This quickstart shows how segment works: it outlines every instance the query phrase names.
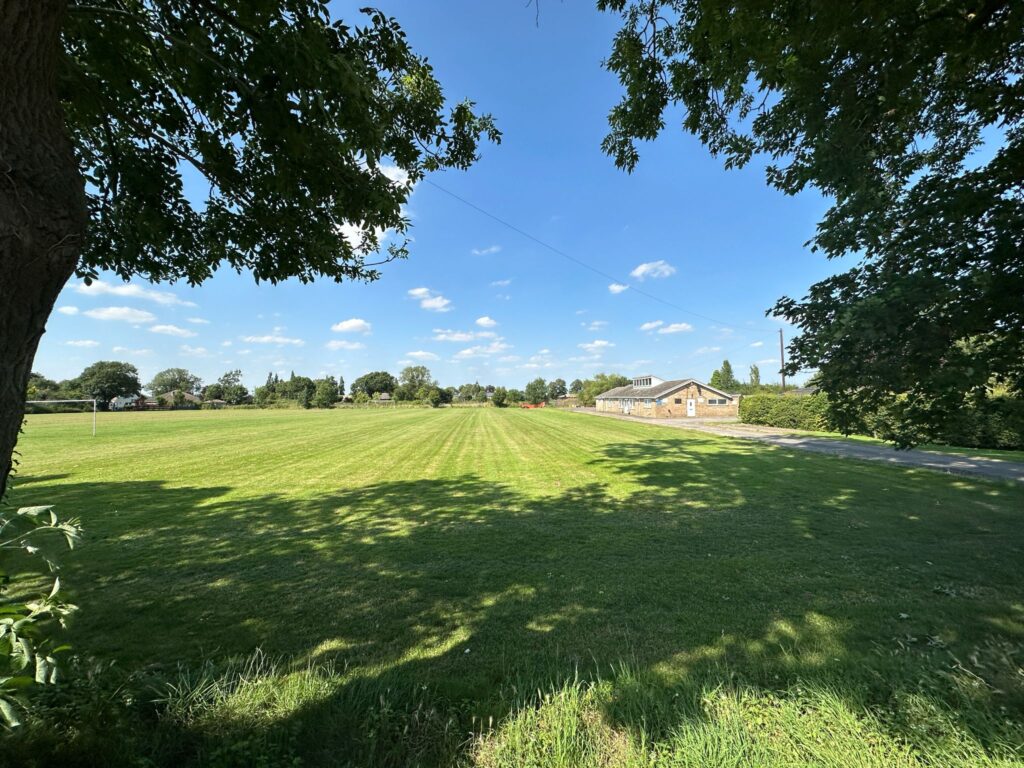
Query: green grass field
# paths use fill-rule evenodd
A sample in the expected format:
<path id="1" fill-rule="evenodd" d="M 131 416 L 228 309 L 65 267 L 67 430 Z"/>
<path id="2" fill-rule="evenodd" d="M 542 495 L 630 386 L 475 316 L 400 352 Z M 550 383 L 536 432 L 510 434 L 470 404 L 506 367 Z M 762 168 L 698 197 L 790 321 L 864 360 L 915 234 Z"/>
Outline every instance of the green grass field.
<path id="1" fill-rule="evenodd" d="M 83 415 L 30 417 L 20 446 L 23 456 L 12 500 L 17 505 L 54 504 L 63 516 L 80 516 L 87 537 L 64 561 L 62 576 L 81 608 L 69 634 L 78 654 L 117 664 L 102 673 L 151 686 L 118 709 L 108 701 L 79 703 L 74 715 L 52 694 L 62 734 L 29 727 L 8 749 L 9 760 L 44 754 L 53 764 L 352 765 L 965 766 L 1024 765 L 1024 488 L 857 462 L 688 432 L 564 412 L 481 409 L 393 411 L 245 411 L 101 414 L 95 439 Z"/>

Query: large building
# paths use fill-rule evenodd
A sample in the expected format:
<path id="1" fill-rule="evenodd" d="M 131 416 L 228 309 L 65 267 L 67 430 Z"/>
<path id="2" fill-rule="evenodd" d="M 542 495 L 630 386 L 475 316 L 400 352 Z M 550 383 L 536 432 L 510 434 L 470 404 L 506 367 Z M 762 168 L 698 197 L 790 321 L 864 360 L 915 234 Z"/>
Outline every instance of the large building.
<path id="1" fill-rule="evenodd" d="M 695 379 L 664 380 L 651 375 L 635 376 L 631 385 L 615 388 L 598 395 L 596 399 L 596 411 L 652 418 L 692 418 L 737 417 L 740 396 L 723 392 Z"/>

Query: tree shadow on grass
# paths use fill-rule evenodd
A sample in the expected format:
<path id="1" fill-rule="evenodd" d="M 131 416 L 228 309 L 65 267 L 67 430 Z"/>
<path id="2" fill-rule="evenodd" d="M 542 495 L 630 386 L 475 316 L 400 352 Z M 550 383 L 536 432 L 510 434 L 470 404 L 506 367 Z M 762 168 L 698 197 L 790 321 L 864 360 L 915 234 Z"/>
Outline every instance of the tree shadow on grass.
<path id="1" fill-rule="evenodd" d="M 226 487 L 170 487 L 151 482 L 20 484 L 19 495 L 80 513 L 90 538 L 67 562 L 65 582 L 75 587 L 82 610 L 72 635 L 77 648 L 129 666 L 189 664 L 263 649 L 286 658 L 293 673 L 314 665 L 332 665 L 338 676 L 327 692 L 263 720 L 192 726 L 198 750 L 174 758 L 194 761 L 245 733 L 286 734 L 312 764 L 446 764 L 465 744 L 465 734 L 494 718 L 499 723 L 536 692 L 579 675 L 609 677 L 615 690 L 602 711 L 609 726 L 655 741 L 687 721 L 706 717 L 699 693 L 720 683 L 738 683 L 763 691 L 784 691 L 795 685 L 826 685 L 856 707 L 887 707 L 896 714 L 885 722 L 896 737 L 914 744 L 917 724 L 897 710 L 906 693 L 955 708 L 957 690 L 948 675 L 974 653 L 981 705 L 1022 720 L 1024 688 L 978 658 L 979 648 L 1020 646 L 1024 631 L 1019 490 L 906 470 L 884 469 L 753 445 L 712 453 L 713 444 L 685 437 L 606 445 L 591 461 L 624 480 L 622 485 L 583 484 L 536 497 L 469 474 L 456 479 L 400 479 L 299 499 L 245 494 Z M 411 722 L 435 723 L 414 738 L 391 734 L 379 720 L 396 711 L 397 734 Z M 986 748 L 992 732 L 966 717 L 958 725 Z M 624 661 L 631 673 L 616 681 L 615 665 Z"/>

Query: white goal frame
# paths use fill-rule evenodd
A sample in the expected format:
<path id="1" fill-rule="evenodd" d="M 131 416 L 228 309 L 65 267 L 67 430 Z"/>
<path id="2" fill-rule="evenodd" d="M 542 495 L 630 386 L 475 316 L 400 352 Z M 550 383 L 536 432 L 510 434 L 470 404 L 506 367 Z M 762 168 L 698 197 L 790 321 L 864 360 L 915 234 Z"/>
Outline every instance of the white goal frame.
<path id="1" fill-rule="evenodd" d="M 25 405 L 32 404 L 45 404 L 74 403 L 92 403 L 93 407 L 92 414 L 92 436 L 96 436 L 97 403 L 97 399 L 55 399 L 53 400 L 27 400 Z"/>

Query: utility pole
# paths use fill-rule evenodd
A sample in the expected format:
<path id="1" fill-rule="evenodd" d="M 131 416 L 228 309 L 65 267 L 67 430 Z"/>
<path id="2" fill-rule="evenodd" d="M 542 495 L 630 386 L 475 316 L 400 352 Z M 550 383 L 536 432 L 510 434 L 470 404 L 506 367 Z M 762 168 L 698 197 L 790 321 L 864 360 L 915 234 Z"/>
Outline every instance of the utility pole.
<path id="1" fill-rule="evenodd" d="M 779 340 L 780 358 L 781 366 L 780 370 L 782 391 L 784 392 L 786 384 L 785 375 L 785 357 L 784 350 L 783 331 L 780 327 L 779 332 Z"/>

